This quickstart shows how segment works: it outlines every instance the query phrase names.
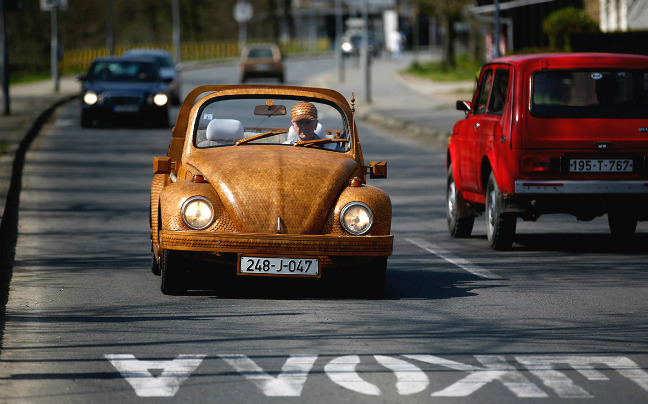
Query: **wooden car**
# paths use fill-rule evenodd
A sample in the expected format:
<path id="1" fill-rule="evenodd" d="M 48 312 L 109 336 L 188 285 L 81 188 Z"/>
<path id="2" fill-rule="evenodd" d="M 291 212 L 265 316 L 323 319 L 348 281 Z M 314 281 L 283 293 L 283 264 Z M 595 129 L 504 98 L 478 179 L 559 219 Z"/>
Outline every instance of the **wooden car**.
<path id="1" fill-rule="evenodd" d="M 355 285 L 357 292 L 374 296 L 382 294 L 388 257 L 392 253 L 393 237 L 390 233 L 392 211 L 390 198 L 382 190 L 366 184 L 366 178 L 386 178 L 387 162 L 375 162 L 365 165 L 354 119 L 354 109 L 339 92 L 328 89 L 280 86 L 224 85 L 198 87 L 189 94 L 182 105 L 166 157 L 155 157 L 150 203 L 151 235 L 153 258 L 152 271 L 161 276 L 161 291 L 166 294 L 186 293 L 188 272 L 196 262 L 213 272 L 232 275 L 235 280 L 244 277 L 272 277 L 285 280 L 296 277 L 310 279 L 317 283 L 329 279 Z"/>

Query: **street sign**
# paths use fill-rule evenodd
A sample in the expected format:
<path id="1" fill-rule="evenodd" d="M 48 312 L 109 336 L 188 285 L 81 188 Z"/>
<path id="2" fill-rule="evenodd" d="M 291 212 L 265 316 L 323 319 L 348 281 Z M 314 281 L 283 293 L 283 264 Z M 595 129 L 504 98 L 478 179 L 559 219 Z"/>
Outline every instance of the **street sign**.
<path id="1" fill-rule="evenodd" d="M 66 0 L 40 0 L 40 5 L 41 11 L 50 11 L 55 7 L 60 10 L 67 10 L 68 6 L 68 1 Z"/>
<path id="2" fill-rule="evenodd" d="M 233 15 L 235 20 L 239 23 L 243 23 L 247 22 L 251 19 L 253 14 L 253 10 L 252 5 L 248 2 L 243 0 L 239 0 L 235 5 L 233 11 Z"/>

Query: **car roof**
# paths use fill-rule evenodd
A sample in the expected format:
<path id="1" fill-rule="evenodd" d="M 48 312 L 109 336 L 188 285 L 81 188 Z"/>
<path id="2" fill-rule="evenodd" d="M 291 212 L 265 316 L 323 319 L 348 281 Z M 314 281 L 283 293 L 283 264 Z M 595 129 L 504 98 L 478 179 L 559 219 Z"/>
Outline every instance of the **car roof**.
<path id="1" fill-rule="evenodd" d="M 165 50 L 157 49 L 143 49 L 138 48 L 134 49 L 130 49 L 124 52 L 124 55 L 138 54 L 139 55 L 159 55 L 170 56 L 170 52 Z"/>
<path id="2" fill-rule="evenodd" d="M 134 62 L 132 61 L 144 63 L 155 64 L 153 59 L 152 59 L 148 57 L 136 57 L 134 56 L 132 57 L 125 58 L 121 57 L 100 57 L 93 60 L 93 63 L 98 62 L 121 62 L 125 61 L 130 62 Z"/>
<path id="3" fill-rule="evenodd" d="M 498 63 L 509 64 L 524 69 L 559 68 L 595 68 L 607 67 L 612 68 L 648 68 L 648 56 L 631 54 L 579 52 L 566 52 L 564 53 L 547 53 L 525 54 L 513 55 L 500 57 L 492 60 L 487 64 L 494 64 Z"/>

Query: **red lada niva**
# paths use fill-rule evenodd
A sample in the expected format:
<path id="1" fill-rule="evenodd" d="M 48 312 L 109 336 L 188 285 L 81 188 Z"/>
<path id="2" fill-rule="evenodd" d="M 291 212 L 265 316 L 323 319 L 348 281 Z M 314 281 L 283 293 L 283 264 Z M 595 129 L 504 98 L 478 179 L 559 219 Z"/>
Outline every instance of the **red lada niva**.
<path id="1" fill-rule="evenodd" d="M 638 221 L 648 220 L 648 56 L 593 53 L 559 53 L 510 56 L 495 59 L 482 67 L 472 102 L 458 100 L 457 109 L 466 111 L 466 117 L 455 124 L 447 153 L 447 218 L 450 234 L 454 237 L 470 237 L 475 217 L 485 212 L 488 243 L 494 250 L 509 249 L 515 237 L 517 218 L 533 222 L 541 215 L 551 213 L 566 213 L 586 222 L 607 213 L 610 231 L 616 239 L 633 238 Z"/>

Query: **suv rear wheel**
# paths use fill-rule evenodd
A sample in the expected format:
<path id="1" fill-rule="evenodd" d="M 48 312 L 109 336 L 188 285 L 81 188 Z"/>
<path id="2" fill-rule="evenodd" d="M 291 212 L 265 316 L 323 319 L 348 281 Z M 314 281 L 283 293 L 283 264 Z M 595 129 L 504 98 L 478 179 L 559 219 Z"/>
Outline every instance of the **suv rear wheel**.
<path id="1" fill-rule="evenodd" d="M 500 191 L 493 174 L 491 173 L 489 178 L 487 187 L 485 211 L 487 230 L 487 236 L 490 247 L 495 250 L 505 250 L 511 248 L 515 234 L 516 228 L 517 216 L 503 212 L 503 196 Z"/>
<path id="2" fill-rule="evenodd" d="M 470 236 L 473 228 L 475 216 L 471 215 L 467 216 L 465 213 L 468 209 L 467 203 L 457 190 L 454 180 L 452 165 L 449 166 L 448 173 L 446 195 L 446 207 L 448 228 L 451 236 L 457 238 L 466 238 Z"/>

